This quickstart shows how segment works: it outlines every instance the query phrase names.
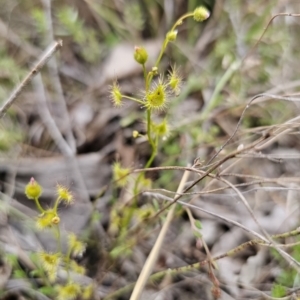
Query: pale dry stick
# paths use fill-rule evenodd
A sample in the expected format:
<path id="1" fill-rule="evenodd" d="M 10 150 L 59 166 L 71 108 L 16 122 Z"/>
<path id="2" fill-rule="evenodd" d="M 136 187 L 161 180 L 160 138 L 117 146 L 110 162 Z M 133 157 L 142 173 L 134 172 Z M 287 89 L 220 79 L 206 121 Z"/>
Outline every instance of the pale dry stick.
<path id="1" fill-rule="evenodd" d="M 136 295 L 137 298 L 130 298 L 133 299 L 139 299 L 141 293 L 143 288 L 146 283 L 147 279 L 150 274 L 150 272 L 149 271 L 147 278 L 145 275 L 145 281 L 140 290 L 139 288 L 140 294 L 136 293 L 137 294 L 134 294 L 135 290 L 134 290 L 132 295 Z M 250 212 L 250 213 L 256 222 L 258 226 L 261 230 L 263 233 L 263 230 L 258 222 L 255 217 L 251 209 L 248 204 L 248 209 Z M 192 168 L 186 168 L 185 172 L 187 172 L 187 169 L 191 170 L 189 171 L 194 171 L 198 173 L 205 173 L 202 171 L 196 170 Z M 256 233 L 255 232 L 255 236 L 259 236 L 260 238 L 261 239 L 268 243 L 268 239 L 266 239 L 262 236 L 261 236 Z M 206 249 L 207 251 L 208 260 L 212 262 L 213 264 L 213 260 L 212 260 L 210 255 L 208 249 Z M 216 177 L 215 175 L 209 174 L 208 176 Z M 173 206 L 170 211 L 169 213 L 174 210 L 174 206 Z M 139 286 L 139 280 L 136 285 L 137 286 Z M 247 201 L 245 200 L 246 203 L 244 204 L 247 206 Z M 151 267 L 153 264 L 154 263 L 151 263 Z M 180 192 L 177 192 L 177 196 L 178 194 Z M 146 262 L 145 267 L 147 263 L 148 262 Z M 277 247 L 275 246 L 274 246 L 275 248 Z M 239 192 L 238 189 L 237 191 Z M 168 216 L 167 219 L 168 221 Z M 166 220 L 166 222 L 165 225 L 167 222 Z M 244 225 L 243 227 L 245 228 Z M 145 169 L 144 171 L 146 171 Z M 188 212 L 189 214 L 189 211 Z"/>
<path id="2" fill-rule="evenodd" d="M 68 144 L 63 137 L 51 115 L 49 109 L 47 105 L 46 95 L 42 79 L 40 74 L 33 79 L 33 85 L 38 95 L 39 103 L 38 108 L 41 119 L 44 124 L 49 132 L 50 135 L 60 150 L 67 159 L 69 159 L 69 163 L 73 170 L 69 171 L 74 173 L 76 177 L 81 197 L 84 202 L 89 203 L 89 195 L 87 190 L 75 156 L 72 150 Z"/>
<path id="3" fill-rule="evenodd" d="M 53 43 L 47 48 L 38 61 L 33 67 L 31 70 L 21 82 L 14 90 L 12 93 L 0 109 L 0 119 L 4 116 L 7 111 L 17 98 L 28 83 L 32 80 L 34 76 L 38 74 L 41 69 L 46 63 L 62 46 L 62 40 L 58 40 Z"/>
<path id="4" fill-rule="evenodd" d="M 38 74 L 32 81 L 34 89 L 36 92 L 38 96 L 39 103 L 38 108 L 39 113 L 44 124 L 48 130 L 50 135 L 53 139 L 61 152 L 65 156 L 69 157 L 73 156 L 73 151 L 63 137 L 51 115 L 47 105 L 46 94 L 43 83 L 42 78 L 40 74 Z"/>
<path id="5" fill-rule="evenodd" d="M 175 204 L 168 213 L 165 221 L 157 239 L 145 263 L 137 281 L 133 291 L 131 295 L 130 300 L 139 300 L 143 290 L 149 277 L 154 265 L 156 262 L 166 234 L 170 224 L 172 220 L 175 209 Z M 180 193 L 182 192 L 187 181 L 189 175 L 189 171 L 185 171 L 178 187 L 177 192 Z"/>
<path id="6" fill-rule="evenodd" d="M 54 55 L 49 61 L 47 65 L 48 65 L 50 75 L 50 79 L 52 82 L 59 103 L 62 116 L 66 125 L 66 139 L 68 143 L 74 154 L 76 153 L 76 142 L 72 131 L 71 122 L 68 111 L 65 98 L 63 94 L 63 91 L 59 76 L 59 73 L 56 58 Z M 44 7 L 46 19 L 47 27 L 46 39 L 47 43 L 48 43 L 54 40 L 54 36 L 53 29 L 51 11 L 51 0 L 41 0 Z"/>

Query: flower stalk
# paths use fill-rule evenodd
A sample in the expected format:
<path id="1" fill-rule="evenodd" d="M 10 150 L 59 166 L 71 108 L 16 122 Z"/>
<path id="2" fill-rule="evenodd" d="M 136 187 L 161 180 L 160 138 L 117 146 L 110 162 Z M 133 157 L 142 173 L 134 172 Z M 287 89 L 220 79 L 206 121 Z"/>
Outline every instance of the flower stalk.
<path id="1" fill-rule="evenodd" d="M 154 113 L 157 111 L 161 111 L 166 109 L 170 95 L 176 96 L 180 95 L 180 91 L 182 79 L 176 67 L 174 66 L 168 75 L 166 81 L 161 74 L 157 81 L 153 81 L 158 74 L 158 68 L 169 43 L 176 41 L 178 33 L 177 27 L 181 25 L 185 19 L 191 17 L 197 22 L 201 22 L 207 19 L 210 15 L 208 10 L 204 7 L 198 7 L 192 12 L 187 13 L 180 17 L 174 24 L 170 31 L 166 35 L 159 53 L 154 65 L 149 72 L 146 68 L 146 63 L 148 60 L 148 55 L 147 50 L 143 47 L 139 46 L 135 46 L 133 55 L 136 62 L 140 64 L 143 72 L 145 93 L 143 99 L 138 99 L 134 97 L 123 95 L 118 85 L 114 83 L 111 89 L 111 98 L 115 106 L 121 106 L 122 99 L 127 99 L 142 104 L 146 111 L 146 136 L 151 149 L 151 153 L 149 158 L 145 165 L 145 169 L 151 166 L 158 152 L 160 138 L 165 139 L 168 133 L 168 124 L 166 120 L 157 124 L 154 121 Z M 133 190 L 134 200 L 133 207 L 137 207 L 137 196 L 141 187 L 141 182 L 145 175 L 142 171 L 136 178 Z M 140 135 L 135 131 L 134 136 L 136 137 Z M 127 223 L 129 224 L 131 218 L 127 218 L 128 222 Z M 133 214 L 133 210 L 131 210 L 131 215 Z"/>
<path id="2" fill-rule="evenodd" d="M 78 265 L 72 256 L 81 256 L 86 246 L 78 240 L 75 234 L 69 234 L 69 238 L 68 249 L 66 254 L 63 253 L 61 244 L 60 219 L 58 212 L 58 205 L 63 202 L 68 205 L 73 203 L 74 197 L 67 187 L 61 185 L 57 185 L 56 190 L 57 197 L 52 208 L 44 209 L 40 203 L 39 198 L 42 193 L 42 188 L 34 178 L 31 178 L 29 182 L 25 187 L 25 193 L 28 199 L 34 200 L 37 208 L 41 213 L 36 219 L 36 225 L 39 230 L 43 230 L 48 228 L 54 230 L 54 234 L 57 244 L 57 252 L 53 253 L 50 253 L 46 251 L 41 251 L 38 256 L 40 265 L 46 277 L 46 279 L 51 285 L 57 281 L 58 268 L 65 267 L 68 277 L 66 284 L 62 285 L 59 284 L 55 285 L 56 293 L 56 300 L 60 300 L 75 299 L 81 295 L 83 299 L 88 299 L 92 294 L 93 287 L 83 287 L 76 283 L 71 281 L 70 276 L 70 271 L 74 271 L 81 274 L 85 272 L 84 268 Z"/>

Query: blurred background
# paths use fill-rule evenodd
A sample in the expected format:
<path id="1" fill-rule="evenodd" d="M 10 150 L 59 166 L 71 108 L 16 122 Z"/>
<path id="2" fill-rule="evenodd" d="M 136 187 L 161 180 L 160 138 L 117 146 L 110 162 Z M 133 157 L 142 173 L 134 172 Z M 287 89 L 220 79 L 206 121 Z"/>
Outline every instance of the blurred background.
<path id="1" fill-rule="evenodd" d="M 55 40 L 63 40 L 63 47 L 47 64 L 40 73 L 24 90 L 0 123 L 0 256 L 4 275 L 0 275 L 0 288 L 8 299 L 31 299 L 27 289 L 42 288 L 38 284 L 27 286 L 30 253 L 42 248 L 53 252 L 53 240 L 49 235 L 36 232 L 31 221 L 36 215 L 35 206 L 24 196 L 24 187 L 32 176 L 44 187 L 42 202 L 49 206 L 55 197 L 56 183 L 67 185 L 76 197 L 75 205 L 61 208 L 63 230 L 73 231 L 87 242 L 87 251 L 80 261 L 87 269 L 85 280 L 96 282 L 96 299 L 104 299 L 111 293 L 136 280 L 164 219 L 157 219 L 157 227 L 145 228 L 148 237 L 134 237 L 134 246 L 124 245 L 120 248 L 115 242 L 119 232 L 114 231 L 112 213 L 126 197 L 126 191 L 112 187 L 112 164 L 118 160 L 127 168 L 140 168 L 144 166 L 151 152 L 145 139 L 133 139 L 133 129 L 145 134 L 144 111 L 138 104 L 127 102 L 120 108 L 115 108 L 109 98 L 110 85 L 117 79 L 123 94 L 142 97 L 144 85 L 142 69 L 133 58 L 134 46 L 144 46 L 149 54 L 148 71 L 152 67 L 159 53 L 165 35 L 180 16 L 203 4 L 211 13 L 210 19 L 198 24 L 191 17 L 180 26 L 176 42 L 169 44 L 159 69 L 165 77 L 175 65 L 179 69 L 184 81 L 180 95 L 169 100 L 168 109 L 157 114 L 158 119 L 169 118 L 171 132 L 162 145 L 152 166 L 185 166 L 196 159 L 205 164 L 234 131 L 244 108 L 253 96 L 264 93 L 297 97 L 300 89 L 299 46 L 300 17 L 279 16 L 266 28 L 272 17 L 279 13 L 300 13 L 300 2 L 296 0 L 241 1 L 235 0 L 84 0 L 65 1 L 35 0 L 0 0 L 0 101 L 2 105 L 45 49 Z M 258 186 L 240 187 L 263 227 L 271 234 L 292 230 L 299 225 L 299 189 L 298 185 L 300 146 L 298 123 L 291 121 L 299 115 L 299 103 L 265 99 L 258 102 L 247 110 L 237 134 L 221 155 L 253 141 L 269 128 L 291 128 L 254 154 L 250 152 L 237 159 L 227 178 L 236 186 L 257 179 Z M 296 272 L 274 253 L 265 248 L 253 246 L 236 256 L 221 260 L 216 275 L 220 282 L 221 299 L 266 299 L 267 295 L 279 296 L 295 294 L 300 284 Z M 198 246 L 186 213 L 179 209 L 155 269 L 159 271 L 194 263 L 206 258 L 205 250 Z M 214 299 L 211 290 L 212 284 L 206 269 L 163 280 L 146 289 L 143 299 Z M 253 237 L 240 229 L 195 210 L 194 217 L 202 221 L 202 234 L 213 255 L 223 253 Z M 193 199 L 193 203 L 239 222 L 253 230 L 258 230 L 254 221 L 232 191 L 222 190 L 201 195 Z M 182 172 L 156 172 L 147 175 L 152 182 L 152 187 L 176 191 Z M 4 258 L 12 254 L 19 262 L 19 273 L 5 267 Z M 209 183 L 208 179 L 192 190 L 196 192 L 207 190 Z M 297 259 L 300 248 L 296 246 L 287 251 Z M 127 291 L 114 299 L 130 299 Z M 210 189 L 222 187 L 221 183 L 212 183 Z M 229 162 L 216 171 L 220 172 L 234 162 Z M 274 179 L 287 178 L 284 185 Z M 273 182 L 266 186 L 266 178 L 272 178 Z M 162 201 L 157 201 L 158 208 L 163 205 Z M 36 297 L 48 297 L 42 293 Z"/>

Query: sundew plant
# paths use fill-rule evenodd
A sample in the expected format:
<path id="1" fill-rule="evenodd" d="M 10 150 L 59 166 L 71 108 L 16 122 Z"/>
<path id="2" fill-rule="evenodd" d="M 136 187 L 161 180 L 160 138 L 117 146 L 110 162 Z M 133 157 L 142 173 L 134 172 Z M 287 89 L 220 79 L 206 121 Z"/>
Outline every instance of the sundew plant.
<path id="1" fill-rule="evenodd" d="M 203 22 L 209 17 L 210 13 L 205 7 L 198 7 L 192 13 L 188 13 L 179 18 L 175 23 L 171 29 L 166 35 L 161 48 L 158 58 L 153 66 L 147 66 L 148 56 L 147 50 L 141 46 L 136 46 L 133 53 L 135 61 L 141 65 L 143 71 L 144 81 L 144 92 L 142 98 L 136 97 L 131 97 L 123 95 L 116 80 L 112 85 L 110 92 L 112 103 L 117 107 L 122 106 L 124 100 L 128 100 L 136 102 L 144 108 L 146 113 L 145 119 L 146 127 L 146 137 L 151 149 L 151 155 L 144 167 L 147 168 L 151 166 L 158 152 L 160 141 L 165 139 L 169 135 L 170 127 L 166 117 L 158 123 L 153 116 L 157 112 L 167 110 L 169 101 L 172 96 L 179 96 L 182 84 L 182 77 L 177 66 L 174 66 L 166 77 L 160 72 L 159 67 L 164 53 L 169 43 L 175 42 L 178 34 L 177 28 L 188 18 L 192 17 L 197 22 Z M 114 178 L 117 183 L 123 187 L 126 183 L 126 177 L 129 173 L 129 169 L 122 169 L 119 163 L 115 163 L 113 170 Z M 137 178 L 135 182 L 133 194 L 137 195 L 142 186 L 147 186 L 148 182 L 144 177 L 143 172 Z M 133 137 L 136 138 L 143 135 L 137 131 L 133 131 Z"/>
<path id="2" fill-rule="evenodd" d="M 37 208 L 40 213 L 35 220 L 36 226 L 38 230 L 53 230 L 53 233 L 57 242 L 57 248 L 56 252 L 48 252 L 44 250 L 37 252 L 37 261 L 44 272 L 49 283 L 54 285 L 54 291 L 55 299 L 60 300 L 69 300 L 78 298 L 80 296 L 84 299 L 89 299 L 92 297 L 93 289 L 92 285 L 83 286 L 72 280 L 71 272 L 75 272 L 78 274 L 85 274 L 85 268 L 81 266 L 76 262 L 75 258 L 81 256 L 85 250 L 85 244 L 78 240 L 77 236 L 73 233 L 68 233 L 67 238 L 67 251 L 63 252 L 61 243 L 60 224 L 60 217 L 58 211 L 59 204 L 71 205 L 74 200 L 73 194 L 65 187 L 57 184 L 56 191 L 57 196 L 53 206 L 49 208 L 43 208 L 40 203 L 39 199 L 42 194 L 43 189 L 33 177 L 25 188 L 25 193 L 28 199 L 34 201 Z M 60 268 L 62 268 L 67 271 L 67 279 L 64 283 L 58 282 L 58 272 Z"/>

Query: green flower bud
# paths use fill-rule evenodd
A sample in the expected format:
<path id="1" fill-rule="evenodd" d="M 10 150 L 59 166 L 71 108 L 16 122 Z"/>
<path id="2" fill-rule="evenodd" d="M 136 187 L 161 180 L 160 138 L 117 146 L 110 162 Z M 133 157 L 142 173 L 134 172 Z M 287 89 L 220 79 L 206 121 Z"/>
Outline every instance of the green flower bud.
<path id="1" fill-rule="evenodd" d="M 136 46 L 135 49 L 134 54 L 134 58 L 139 64 L 144 65 L 146 62 L 148 58 L 148 54 L 145 48 Z"/>
<path id="2" fill-rule="evenodd" d="M 175 41 L 177 36 L 178 31 L 177 30 L 173 30 L 173 31 L 168 32 L 166 36 L 166 39 L 171 42 Z"/>
<path id="3" fill-rule="evenodd" d="M 39 198 L 42 193 L 42 187 L 37 183 L 33 177 L 29 180 L 31 181 L 26 185 L 25 189 L 25 193 L 28 199 L 35 199 Z"/>
<path id="4" fill-rule="evenodd" d="M 153 75 L 158 75 L 158 68 L 156 67 L 152 67 L 152 71 Z"/>
<path id="5" fill-rule="evenodd" d="M 139 136 L 139 132 L 135 130 L 132 132 L 132 134 L 133 138 L 137 138 Z"/>
<path id="6" fill-rule="evenodd" d="M 201 6 L 197 8 L 194 11 L 193 16 L 195 21 L 200 22 L 201 22 L 209 18 L 210 14 L 208 10 L 205 7 Z"/>

